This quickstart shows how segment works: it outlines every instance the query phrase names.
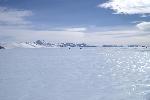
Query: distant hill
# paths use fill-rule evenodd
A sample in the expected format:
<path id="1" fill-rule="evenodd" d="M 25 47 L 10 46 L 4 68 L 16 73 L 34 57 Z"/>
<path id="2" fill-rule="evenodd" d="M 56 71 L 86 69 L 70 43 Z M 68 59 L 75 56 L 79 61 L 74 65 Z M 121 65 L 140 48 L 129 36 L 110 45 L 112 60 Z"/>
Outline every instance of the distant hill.
<path id="1" fill-rule="evenodd" d="M 43 40 L 36 40 L 38 41 L 30 42 L 21 42 L 17 43 L 19 42 L 7 43 L 3 43 L 1 47 L 3 47 L 7 49 L 16 48 L 54 48 L 69 47 L 98 47 L 94 45 L 89 45 L 85 43 L 53 43 L 47 42 Z"/>

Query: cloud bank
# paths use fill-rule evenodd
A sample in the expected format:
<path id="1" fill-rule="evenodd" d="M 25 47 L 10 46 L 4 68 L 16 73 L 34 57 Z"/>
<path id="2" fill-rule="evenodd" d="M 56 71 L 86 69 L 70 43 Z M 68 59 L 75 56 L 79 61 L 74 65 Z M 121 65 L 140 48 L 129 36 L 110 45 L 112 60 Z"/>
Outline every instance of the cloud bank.
<path id="1" fill-rule="evenodd" d="M 150 14 L 150 0 L 109 0 L 108 2 L 101 4 L 98 5 L 98 7 L 104 8 L 108 8 L 114 10 L 116 14 Z"/>

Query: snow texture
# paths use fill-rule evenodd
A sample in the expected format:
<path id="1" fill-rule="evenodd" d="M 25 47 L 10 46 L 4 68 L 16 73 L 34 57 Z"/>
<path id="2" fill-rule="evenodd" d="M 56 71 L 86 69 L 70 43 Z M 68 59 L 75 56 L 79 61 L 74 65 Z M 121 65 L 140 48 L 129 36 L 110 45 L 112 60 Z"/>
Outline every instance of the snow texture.
<path id="1" fill-rule="evenodd" d="M 150 100 L 150 51 L 145 49 L 140 50 L 138 49 L 102 48 L 82 48 L 84 49 L 74 48 L 69 49 L 67 48 L 56 48 L 46 49 L 42 48 L 40 49 L 12 49 L 0 50 L 0 100 Z"/>

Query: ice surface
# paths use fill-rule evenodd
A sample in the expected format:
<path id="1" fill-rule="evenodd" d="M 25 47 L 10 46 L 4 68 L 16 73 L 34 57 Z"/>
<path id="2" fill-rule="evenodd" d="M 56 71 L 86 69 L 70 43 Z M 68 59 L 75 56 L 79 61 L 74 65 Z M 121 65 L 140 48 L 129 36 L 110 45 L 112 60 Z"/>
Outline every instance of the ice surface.
<path id="1" fill-rule="evenodd" d="M 68 48 L 52 48 L 50 49 L 16 49 L 0 50 L 0 100 L 150 100 L 150 50 L 129 49 L 109 48 L 85 48 L 81 49 L 77 48 L 73 48 L 69 50 Z"/>

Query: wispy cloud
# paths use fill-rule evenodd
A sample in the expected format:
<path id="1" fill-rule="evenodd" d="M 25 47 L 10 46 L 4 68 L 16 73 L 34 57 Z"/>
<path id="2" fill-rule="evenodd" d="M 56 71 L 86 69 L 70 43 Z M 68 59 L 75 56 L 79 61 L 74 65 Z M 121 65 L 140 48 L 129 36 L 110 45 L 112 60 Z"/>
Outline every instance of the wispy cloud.
<path id="1" fill-rule="evenodd" d="M 113 38 L 114 39 L 111 39 L 115 41 L 115 37 L 117 41 L 120 40 L 120 42 L 126 41 L 128 43 L 145 43 L 143 42 L 147 43 L 150 42 L 149 37 L 150 39 L 150 22 L 142 21 L 135 21 L 131 23 L 135 24 L 130 28 L 122 29 L 124 28 L 120 29 L 118 28 L 117 30 L 107 31 L 103 32 L 105 33 L 104 36 L 108 35 L 108 36 Z M 114 11 L 114 14 L 125 14 L 123 15 L 127 14 L 129 15 L 138 14 L 142 16 L 140 17 L 149 17 L 150 13 L 150 1 L 148 0 L 108 0 L 108 1 L 102 4 L 99 4 L 98 7 L 103 8 L 110 9 Z"/>
<path id="2" fill-rule="evenodd" d="M 85 33 L 82 32 L 86 30 L 86 28 L 82 27 L 64 28 L 48 29 L 42 29 L 38 30 L 34 28 L 35 26 L 32 22 L 26 19 L 26 17 L 30 17 L 33 16 L 33 12 L 28 10 L 13 9 L 11 8 L 4 7 L 0 7 L 0 37 L 1 41 L 15 40 L 16 41 L 33 41 L 39 39 L 43 39 L 51 41 L 67 41 L 84 41 L 84 37 L 83 39 Z"/>
<path id="3" fill-rule="evenodd" d="M 82 32 L 87 30 L 87 28 L 83 27 L 76 27 L 72 28 L 64 28 L 65 31 L 76 32 Z"/>
<path id="4" fill-rule="evenodd" d="M 8 8 L 4 7 L 0 7 L 0 24 L 9 25 L 21 25 L 28 24 L 31 22 L 27 20 L 26 21 L 25 17 L 28 17 L 32 15 L 32 12 L 27 10 L 21 10 Z"/>
<path id="5" fill-rule="evenodd" d="M 149 36 L 150 38 L 148 29 L 150 28 L 150 22 L 136 22 L 137 25 L 131 27 L 127 26 L 116 26 L 98 27 L 94 26 L 90 27 L 83 27 L 85 26 L 79 27 L 78 26 L 72 27 L 56 27 L 52 29 L 51 28 L 41 29 L 37 29 L 31 26 L 35 26 L 33 25 L 35 24 L 25 18 L 28 17 L 34 16 L 32 11 L 26 10 L 21 10 L 8 8 L 4 7 L 0 7 L 0 41 L 6 41 L 10 40 L 15 41 L 34 41 L 38 39 L 43 39 L 48 41 L 57 42 L 86 42 L 95 43 L 106 44 L 104 43 L 116 44 L 135 43 L 143 41 L 150 41 L 148 38 Z"/>
<path id="6" fill-rule="evenodd" d="M 142 22 L 136 25 L 140 30 L 146 31 L 149 31 L 150 33 L 150 22 Z"/>
<path id="7" fill-rule="evenodd" d="M 108 2 L 101 4 L 98 5 L 98 7 L 107 8 L 114 10 L 116 14 L 150 14 L 150 0 L 109 0 Z"/>

